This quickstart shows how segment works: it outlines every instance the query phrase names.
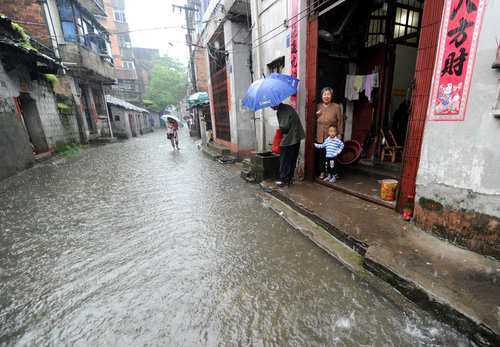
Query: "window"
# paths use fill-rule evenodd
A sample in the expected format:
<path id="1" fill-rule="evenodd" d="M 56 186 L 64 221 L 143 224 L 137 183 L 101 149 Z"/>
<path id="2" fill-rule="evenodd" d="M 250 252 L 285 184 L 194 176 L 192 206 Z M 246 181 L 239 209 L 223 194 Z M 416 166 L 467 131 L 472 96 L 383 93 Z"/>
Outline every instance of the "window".
<path id="1" fill-rule="evenodd" d="M 115 8 L 113 9 L 114 13 L 114 18 L 116 22 L 126 22 L 125 16 L 125 12 L 124 9 L 119 8 Z"/>
<path id="2" fill-rule="evenodd" d="M 127 91 L 135 91 L 135 85 L 134 81 L 128 80 L 119 80 L 119 83 L 120 89 Z"/>
<path id="3" fill-rule="evenodd" d="M 96 21 L 95 21 L 81 12 L 77 6 L 72 6 L 71 0 L 57 0 L 57 4 L 61 21 L 61 25 L 65 41 L 77 42 L 77 36 L 78 34 L 80 44 L 89 48 L 99 54 L 108 55 L 107 34 L 98 30 L 99 26 Z M 72 16 L 74 12 L 75 17 Z M 75 33 L 75 26 L 77 31 Z"/>
<path id="4" fill-rule="evenodd" d="M 127 34 L 119 34 L 117 35 L 118 41 L 118 43 L 120 47 L 125 47 L 130 48 L 131 46 L 130 40 Z"/>
<path id="5" fill-rule="evenodd" d="M 268 69 L 269 73 L 275 72 L 280 73 L 284 67 L 285 65 L 285 57 L 283 56 L 280 57 L 272 61 L 271 63 L 267 64 Z"/>
<path id="6" fill-rule="evenodd" d="M 378 44 L 384 42 L 384 40 L 386 29 L 386 16 L 387 12 L 386 8 L 382 7 L 382 8 L 372 12 L 369 25 L 367 38 L 365 44 L 366 47 L 370 47 Z"/>
<path id="7" fill-rule="evenodd" d="M 122 64 L 123 68 L 130 69 L 134 69 L 134 65 L 132 61 L 123 61 Z"/>
<path id="8" fill-rule="evenodd" d="M 418 33 L 419 29 L 420 17 L 420 13 L 411 9 L 401 7 L 397 6 L 396 9 L 394 31 L 393 38 L 400 38 L 414 33 Z M 410 38 L 407 41 L 411 43 L 417 43 L 417 36 Z"/>
<path id="9" fill-rule="evenodd" d="M 72 8 L 71 4 L 69 0 L 57 0 L 57 4 L 62 28 L 65 41 L 76 42 L 76 34 L 74 25 L 73 20 Z"/>

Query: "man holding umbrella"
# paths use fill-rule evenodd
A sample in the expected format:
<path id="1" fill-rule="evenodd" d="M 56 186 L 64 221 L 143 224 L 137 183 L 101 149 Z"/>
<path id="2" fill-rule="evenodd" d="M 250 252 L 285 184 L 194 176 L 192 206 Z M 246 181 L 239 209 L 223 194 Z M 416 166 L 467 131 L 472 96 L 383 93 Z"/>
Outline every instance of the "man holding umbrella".
<path id="1" fill-rule="evenodd" d="M 287 186 L 292 183 L 301 140 L 305 138 L 305 133 L 297 113 L 294 108 L 289 105 L 280 103 L 285 99 L 291 95 L 297 93 L 299 80 L 291 76 L 277 73 L 272 73 L 253 82 L 248 90 L 242 105 L 247 107 L 255 111 L 266 107 L 270 107 L 277 112 L 277 116 L 280 130 L 282 134 L 282 138 L 280 144 L 280 180 L 275 182 L 279 186 Z"/>
<path id="2" fill-rule="evenodd" d="M 294 108 L 287 104 L 280 103 L 279 105 L 270 107 L 277 112 L 277 116 L 279 125 L 279 129 L 282 134 L 282 138 L 280 144 L 280 180 L 275 182 L 279 186 L 286 186 L 292 183 L 292 179 L 294 175 L 298 155 L 300 147 L 300 141 L 305 138 L 305 133 L 297 113 Z"/>

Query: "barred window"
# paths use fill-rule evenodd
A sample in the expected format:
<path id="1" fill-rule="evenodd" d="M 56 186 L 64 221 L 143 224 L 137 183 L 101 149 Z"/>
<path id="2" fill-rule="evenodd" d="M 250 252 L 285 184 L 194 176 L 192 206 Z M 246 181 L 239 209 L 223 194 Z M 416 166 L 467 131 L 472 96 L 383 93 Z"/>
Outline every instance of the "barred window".
<path id="1" fill-rule="evenodd" d="M 115 8 L 113 9 L 114 13 L 114 18 L 116 22 L 126 22 L 125 16 L 125 12 L 124 9 L 120 8 Z"/>

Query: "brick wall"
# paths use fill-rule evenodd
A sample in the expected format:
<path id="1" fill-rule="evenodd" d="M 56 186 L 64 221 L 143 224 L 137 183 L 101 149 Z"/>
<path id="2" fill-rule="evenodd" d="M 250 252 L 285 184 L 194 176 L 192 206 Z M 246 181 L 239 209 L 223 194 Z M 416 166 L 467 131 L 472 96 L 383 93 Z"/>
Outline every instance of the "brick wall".
<path id="1" fill-rule="evenodd" d="M 415 206 L 414 219 L 415 224 L 446 240 L 451 243 L 464 247 L 480 254 L 487 255 L 500 260 L 500 245 L 499 241 L 500 231 L 500 219 L 495 217 L 471 211 L 461 211 L 453 210 L 445 206 L 438 202 L 427 199 L 420 198 Z"/>
<path id="2" fill-rule="evenodd" d="M 36 38 L 48 46 L 50 46 L 49 33 L 47 28 L 45 15 L 43 9 L 38 2 L 31 0 L 0 0 L 0 12 L 10 18 L 14 22 L 20 25 L 30 37 Z"/>
<path id="3" fill-rule="evenodd" d="M 205 50 L 196 49 L 194 53 L 195 66 L 196 70 L 196 78 L 197 88 L 199 92 L 208 92 L 207 71 L 206 67 Z"/>

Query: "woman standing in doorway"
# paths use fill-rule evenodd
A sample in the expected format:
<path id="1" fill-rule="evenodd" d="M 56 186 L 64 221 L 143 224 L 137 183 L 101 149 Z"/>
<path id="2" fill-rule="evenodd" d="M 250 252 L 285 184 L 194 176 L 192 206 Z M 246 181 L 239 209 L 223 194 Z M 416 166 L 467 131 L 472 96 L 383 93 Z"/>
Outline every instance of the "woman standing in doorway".
<path id="1" fill-rule="evenodd" d="M 343 114 L 340 105 L 332 102 L 333 91 L 330 87 L 326 87 L 321 90 L 322 102 L 317 105 L 316 110 L 316 143 L 322 144 L 327 137 L 328 139 L 328 128 L 333 125 L 337 128 L 337 138 L 342 140 L 344 127 L 343 126 Z M 316 169 L 320 179 L 324 179 L 325 167 L 324 167 L 326 151 L 324 148 L 317 148 L 315 157 Z"/>

